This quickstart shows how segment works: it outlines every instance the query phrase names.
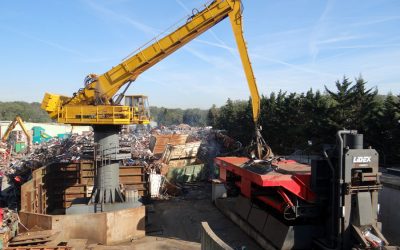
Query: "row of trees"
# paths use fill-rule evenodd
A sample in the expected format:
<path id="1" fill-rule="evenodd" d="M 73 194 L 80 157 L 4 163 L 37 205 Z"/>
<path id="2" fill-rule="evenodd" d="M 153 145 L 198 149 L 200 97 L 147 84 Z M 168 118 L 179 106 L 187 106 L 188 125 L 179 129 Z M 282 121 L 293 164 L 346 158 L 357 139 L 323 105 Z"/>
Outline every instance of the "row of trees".
<path id="1" fill-rule="evenodd" d="M 400 159 L 400 106 L 399 97 L 390 94 L 386 96 L 379 96 L 376 88 L 366 89 L 366 82 L 362 77 L 356 78 L 354 82 L 345 77 L 341 81 L 337 81 L 335 90 L 326 89 L 325 93 L 311 90 L 302 94 L 282 92 L 272 93 L 268 96 L 261 96 L 261 112 L 260 123 L 263 128 L 263 136 L 274 151 L 280 154 L 290 154 L 297 149 L 319 151 L 323 144 L 331 144 L 335 142 L 335 135 L 336 131 L 344 128 L 349 129 L 355 129 L 364 134 L 364 140 L 367 145 L 371 145 L 379 151 L 384 163 L 397 163 Z M 250 101 L 233 101 L 228 99 L 227 103 L 220 108 L 214 106 L 209 109 L 206 123 L 216 128 L 227 130 L 228 134 L 246 144 L 250 141 L 254 128 L 252 117 Z"/>
<path id="2" fill-rule="evenodd" d="M 51 122 L 51 120 L 46 112 L 40 108 L 40 103 L 35 102 L 33 103 L 21 102 L 15 101 L 17 102 L 0 102 L 0 121 L 10 121 L 14 119 L 16 115 L 21 116 L 24 121 L 33 122 Z"/>
<path id="3" fill-rule="evenodd" d="M 207 110 L 202 110 L 197 108 L 191 109 L 170 109 L 162 107 L 161 108 L 157 107 L 150 107 L 150 112 L 153 120 L 155 121 L 160 125 L 164 125 L 168 126 L 171 125 L 175 125 L 183 123 L 193 126 L 203 126 L 207 125 Z"/>

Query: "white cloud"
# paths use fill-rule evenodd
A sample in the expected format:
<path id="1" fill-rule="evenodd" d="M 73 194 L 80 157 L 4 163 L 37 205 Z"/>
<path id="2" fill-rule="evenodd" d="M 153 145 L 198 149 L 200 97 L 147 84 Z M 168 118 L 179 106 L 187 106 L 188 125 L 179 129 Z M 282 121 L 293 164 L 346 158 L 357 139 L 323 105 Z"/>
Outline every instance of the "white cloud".
<path id="1" fill-rule="evenodd" d="M 102 16 L 107 18 L 111 18 L 120 22 L 129 24 L 140 31 L 150 35 L 155 36 L 160 33 L 160 30 L 158 30 L 130 17 L 125 16 L 110 9 L 104 7 L 91 0 L 86 0 L 85 2 L 95 11 L 99 13 L 101 17 Z"/>
<path id="2" fill-rule="evenodd" d="M 38 42 L 49 46 L 58 50 L 63 51 L 76 56 L 82 57 L 86 57 L 84 54 L 79 51 L 75 49 L 69 48 L 61 44 L 47 39 L 43 39 L 35 36 L 29 35 L 27 32 L 14 29 L 13 28 L 2 25 L 0 25 L 0 28 L 6 31 L 11 32 L 18 35 L 19 36 L 30 39 L 30 40 Z"/>
<path id="3" fill-rule="evenodd" d="M 319 52 L 318 41 L 320 37 L 322 30 L 326 29 L 326 24 L 325 22 L 327 17 L 329 13 L 332 9 L 334 4 L 334 0 L 328 0 L 323 11 L 320 16 L 314 27 L 310 37 L 309 46 L 309 50 L 312 57 L 312 61 L 315 62 Z"/>

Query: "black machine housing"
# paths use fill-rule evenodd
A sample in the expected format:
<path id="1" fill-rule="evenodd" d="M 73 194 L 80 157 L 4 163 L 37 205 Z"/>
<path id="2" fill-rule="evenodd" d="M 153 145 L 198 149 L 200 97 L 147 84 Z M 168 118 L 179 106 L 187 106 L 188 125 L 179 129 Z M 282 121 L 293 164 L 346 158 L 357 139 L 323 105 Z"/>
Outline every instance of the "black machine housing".
<path id="1" fill-rule="evenodd" d="M 312 190 L 317 193 L 318 203 L 321 208 L 321 221 L 325 228 L 323 236 L 315 240 L 314 244 L 316 248 L 327 249 L 345 249 L 358 248 L 363 249 L 375 247 L 377 245 L 382 246 L 387 246 L 388 242 L 381 233 L 381 225 L 378 221 L 378 192 L 382 187 L 379 178 L 379 156 L 377 151 L 371 148 L 364 148 L 363 143 L 363 135 L 353 130 L 342 130 L 337 132 L 337 139 L 336 148 L 330 153 L 324 152 L 325 159 L 312 162 Z M 370 239 L 377 239 L 372 236 L 375 236 L 380 239 L 374 241 Z"/>

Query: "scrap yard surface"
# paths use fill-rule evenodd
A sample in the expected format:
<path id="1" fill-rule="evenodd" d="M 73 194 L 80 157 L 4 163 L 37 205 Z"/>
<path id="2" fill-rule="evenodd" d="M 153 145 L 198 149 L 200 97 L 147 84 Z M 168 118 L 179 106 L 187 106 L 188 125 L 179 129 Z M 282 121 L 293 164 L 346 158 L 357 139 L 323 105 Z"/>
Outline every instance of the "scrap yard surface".
<path id="1" fill-rule="evenodd" d="M 2 38 L 0 44 L 3 65 L 1 97 L 11 102 L 0 101 L 0 250 L 100 250 L 125 249 L 278 250 L 301 249 L 336 250 L 400 250 L 400 96 L 391 94 L 398 89 L 399 21 L 400 5 L 395 1 L 305 1 L 299 2 L 228 0 L 212 0 L 190 10 L 191 1 L 48 1 L 0 1 Z M 175 4 L 187 14 L 166 30 L 159 29 L 178 14 Z M 363 78 L 364 74 L 376 82 L 383 82 L 384 94 Z M 132 45 L 149 35 L 154 37 L 129 54 Z M 83 83 L 76 82 L 76 74 L 101 69 L 105 71 L 83 75 Z M 346 75 L 350 72 L 358 75 L 353 82 Z M 115 59 L 125 51 L 128 56 L 119 61 Z M 309 85 L 312 81 L 322 81 L 323 85 Z M 144 89 L 150 94 L 137 94 Z M 245 37 L 249 31 L 249 45 Z"/>

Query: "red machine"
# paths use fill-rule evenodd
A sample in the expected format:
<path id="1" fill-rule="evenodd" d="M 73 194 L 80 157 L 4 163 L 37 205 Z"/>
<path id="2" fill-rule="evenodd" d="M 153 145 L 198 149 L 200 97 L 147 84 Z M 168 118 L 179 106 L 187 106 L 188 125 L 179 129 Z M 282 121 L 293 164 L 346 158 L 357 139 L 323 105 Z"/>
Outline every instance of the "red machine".
<path id="1" fill-rule="evenodd" d="M 381 249 L 397 249 L 391 247 L 381 232 L 381 225 L 378 221 L 378 192 L 382 187 L 379 177 L 379 155 L 373 148 L 364 148 L 363 141 L 363 135 L 355 131 L 343 130 L 337 132 L 337 142 L 335 147 L 328 152 L 324 151 L 321 159 L 312 161 L 311 165 L 301 164 L 293 160 L 287 160 L 283 158 L 272 158 L 268 160 L 256 160 L 245 157 L 217 157 L 214 162 L 219 169 L 219 178 L 225 185 L 228 194 L 235 203 L 231 210 L 253 228 L 258 234 L 269 242 L 274 249 L 373 249 L 377 247 Z"/>
<path id="2" fill-rule="evenodd" d="M 225 182 L 232 183 L 233 180 L 235 184 L 240 190 L 242 195 L 249 199 L 253 198 L 260 201 L 282 213 L 287 220 L 294 219 L 299 216 L 301 204 L 307 204 L 307 208 L 315 202 L 316 195 L 311 189 L 311 168 L 309 165 L 301 164 L 293 160 L 278 159 L 269 164 L 264 161 L 254 161 L 244 157 L 219 157 L 215 159 L 215 164 L 219 167 L 220 175 L 220 179 Z"/>

